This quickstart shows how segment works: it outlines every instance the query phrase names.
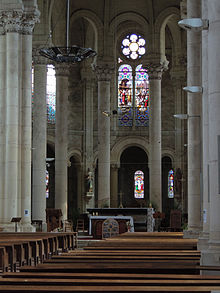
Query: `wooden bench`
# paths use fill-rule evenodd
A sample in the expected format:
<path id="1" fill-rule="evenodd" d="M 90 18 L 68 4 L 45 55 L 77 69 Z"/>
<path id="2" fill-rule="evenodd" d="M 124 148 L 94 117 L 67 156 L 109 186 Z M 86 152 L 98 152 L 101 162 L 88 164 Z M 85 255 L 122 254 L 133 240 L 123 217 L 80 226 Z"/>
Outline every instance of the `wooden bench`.
<path id="1" fill-rule="evenodd" d="M 61 250 L 66 251 L 69 249 L 75 249 L 77 246 L 77 233 L 73 232 L 61 233 L 46 233 L 38 232 L 40 233 L 14 232 L 0 232 L 0 246 L 2 247 L 0 255 L 0 261 L 1 267 L 3 271 L 10 269 L 11 271 L 16 270 L 16 265 L 18 262 L 19 266 L 26 264 L 36 264 L 50 257 L 51 255 L 56 254 Z"/>
<path id="2" fill-rule="evenodd" d="M 20 267 L 20 272 L 16 273 L 10 272 L 4 272 L 0 281 L 0 292 L 106 292 L 208 292 L 220 290 L 220 276 L 208 276 L 200 275 L 200 270 L 216 270 L 220 271 L 220 267 L 199 266 L 201 254 L 196 248 L 197 244 L 196 240 L 188 239 L 174 238 L 158 237 L 148 237 L 139 235 L 136 239 L 134 236 L 126 238 L 120 236 L 111 240 L 104 240 L 99 242 L 95 249 L 74 250 L 57 254 L 52 254 L 50 258 L 34 266 L 27 265 Z M 124 249 L 127 240 L 129 244 L 129 249 Z"/>

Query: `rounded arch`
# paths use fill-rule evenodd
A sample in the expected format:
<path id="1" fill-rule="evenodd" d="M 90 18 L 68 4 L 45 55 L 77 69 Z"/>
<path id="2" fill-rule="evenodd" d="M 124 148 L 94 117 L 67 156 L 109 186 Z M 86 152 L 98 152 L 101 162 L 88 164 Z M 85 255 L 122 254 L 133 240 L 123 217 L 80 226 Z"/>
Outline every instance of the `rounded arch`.
<path id="1" fill-rule="evenodd" d="M 110 23 L 110 32 L 113 33 L 115 33 L 114 32 L 118 26 L 124 22 L 127 22 L 128 20 L 138 24 L 143 28 L 148 27 L 149 23 L 149 21 L 144 17 L 140 14 L 131 12 L 124 12 L 126 13 L 122 13 L 114 17 Z"/>
<path id="2" fill-rule="evenodd" d="M 102 54 L 104 47 L 103 49 L 103 44 L 102 40 L 103 36 L 103 29 L 104 31 L 103 23 L 97 15 L 93 12 L 89 10 L 85 9 L 81 9 L 73 12 L 70 17 L 70 23 L 72 23 L 78 19 L 80 18 L 84 18 L 92 25 L 95 35 L 95 42 L 96 46 L 94 49 L 98 51 L 100 55 L 101 54 Z"/>
<path id="3" fill-rule="evenodd" d="M 175 156 L 173 150 L 168 149 L 164 149 L 162 150 L 161 159 L 164 157 L 169 157 L 171 160 L 173 166 L 175 161 Z"/>
<path id="4" fill-rule="evenodd" d="M 77 163 L 81 165 L 82 163 L 82 154 L 80 150 L 74 149 L 69 151 L 67 157 L 69 162 L 71 158 L 72 156 L 77 162 Z"/>
<path id="5" fill-rule="evenodd" d="M 177 23 L 177 18 L 180 19 L 180 11 L 178 8 L 174 7 L 169 7 L 161 12 L 156 19 L 155 24 L 155 34 L 160 36 L 159 40 L 160 44 L 158 44 L 158 48 L 160 48 L 160 53 L 163 59 L 165 56 L 165 28 L 167 24 L 169 28 L 170 29 L 175 48 L 180 46 L 178 45 L 180 44 L 176 43 L 180 41 L 180 28 L 178 28 Z M 171 26 L 171 20 L 174 16 L 175 18 L 175 23 L 176 29 L 174 33 L 174 26 Z M 176 33 L 179 31 L 179 34 Z M 179 37 L 176 36 L 179 35 Z"/>
<path id="6" fill-rule="evenodd" d="M 115 164 L 119 166 L 120 166 L 120 161 L 121 155 L 125 149 L 129 148 L 127 147 L 135 146 L 139 147 L 145 151 L 148 157 L 149 155 L 149 143 L 147 139 L 142 137 L 129 137 L 127 138 L 123 138 L 117 141 L 114 145 L 111 150 L 111 164 Z"/>

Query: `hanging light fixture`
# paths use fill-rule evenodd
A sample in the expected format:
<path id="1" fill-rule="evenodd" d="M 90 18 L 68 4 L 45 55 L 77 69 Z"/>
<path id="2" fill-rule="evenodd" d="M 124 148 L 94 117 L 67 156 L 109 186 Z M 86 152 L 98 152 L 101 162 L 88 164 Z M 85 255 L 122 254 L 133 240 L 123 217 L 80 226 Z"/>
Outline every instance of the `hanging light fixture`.
<path id="1" fill-rule="evenodd" d="M 69 46 L 69 9 L 70 5 L 69 4 L 69 0 L 66 1 L 67 10 L 66 17 L 67 17 L 66 30 L 66 47 L 57 47 L 43 48 L 39 51 L 40 55 L 41 55 L 58 63 L 73 63 L 80 62 L 85 59 L 96 56 L 97 54 L 95 51 L 90 48 L 83 48 L 75 45 L 71 46 Z"/>

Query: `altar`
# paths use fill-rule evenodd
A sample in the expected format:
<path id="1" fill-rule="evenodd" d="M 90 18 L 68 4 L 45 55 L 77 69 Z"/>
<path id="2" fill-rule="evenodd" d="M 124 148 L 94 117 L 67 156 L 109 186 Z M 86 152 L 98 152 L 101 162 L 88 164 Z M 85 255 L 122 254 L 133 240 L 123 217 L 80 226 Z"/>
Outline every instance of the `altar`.
<path id="1" fill-rule="evenodd" d="M 102 225 L 105 220 L 109 218 L 115 219 L 118 222 L 119 226 L 119 234 L 127 232 L 127 227 L 126 223 L 129 223 L 130 228 L 130 232 L 134 232 L 134 225 L 133 218 L 130 216 L 94 216 L 90 215 L 88 216 L 89 222 L 89 235 L 93 235 L 96 238 L 101 238 L 102 234 Z"/>
<path id="2" fill-rule="evenodd" d="M 92 222 L 95 218 L 93 217 L 100 217 L 95 219 L 97 220 L 99 219 L 102 220 L 106 219 L 109 217 L 119 219 L 125 221 L 131 220 L 132 221 L 133 231 L 147 231 L 147 222 L 148 208 L 92 208 L 87 210 L 89 213 L 88 217 L 89 219 L 89 223 L 91 227 L 91 233 L 93 233 L 92 229 Z"/>

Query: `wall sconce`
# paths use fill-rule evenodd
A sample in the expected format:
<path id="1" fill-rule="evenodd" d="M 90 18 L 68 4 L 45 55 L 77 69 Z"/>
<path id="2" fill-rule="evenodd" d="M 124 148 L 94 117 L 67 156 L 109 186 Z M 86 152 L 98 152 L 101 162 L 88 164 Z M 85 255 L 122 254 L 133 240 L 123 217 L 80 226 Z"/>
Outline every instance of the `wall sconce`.
<path id="1" fill-rule="evenodd" d="M 175 114 L 173 115 L 175 119 L 176 118 L 182 120 L 188 120 L 186 119 L 190 118 L 200 117 L 200 115 L 195 115 L 181 114 Z"/>
<path id="2" fill-rule="evenodd" d="M 117 110 L 113 110 L 112 112 L 106 111 L 104 111 L 101 113 L 107 117 L 110 117 L 112 115 L 116 115 L 118 113 Z"/>
<path id="3" fill-rule="evenodd" d="M 194 18 L 190 18 L 188 19 L 184 19 L 179 21 L 178 24 L 180 27 L 186 30 L 190 30 L 194 32 L 198 32 L 203 30 L 207 30 L 209 25 L 209 21 L 206 19 Z"/>
<path id="4" fill-rule="evenodd" d="M 183 90 L 190 93 L 202 93 L 203 92 L 203 88 L 200 86 L 186 86 L 188 87 L 184 87 Z"/>

